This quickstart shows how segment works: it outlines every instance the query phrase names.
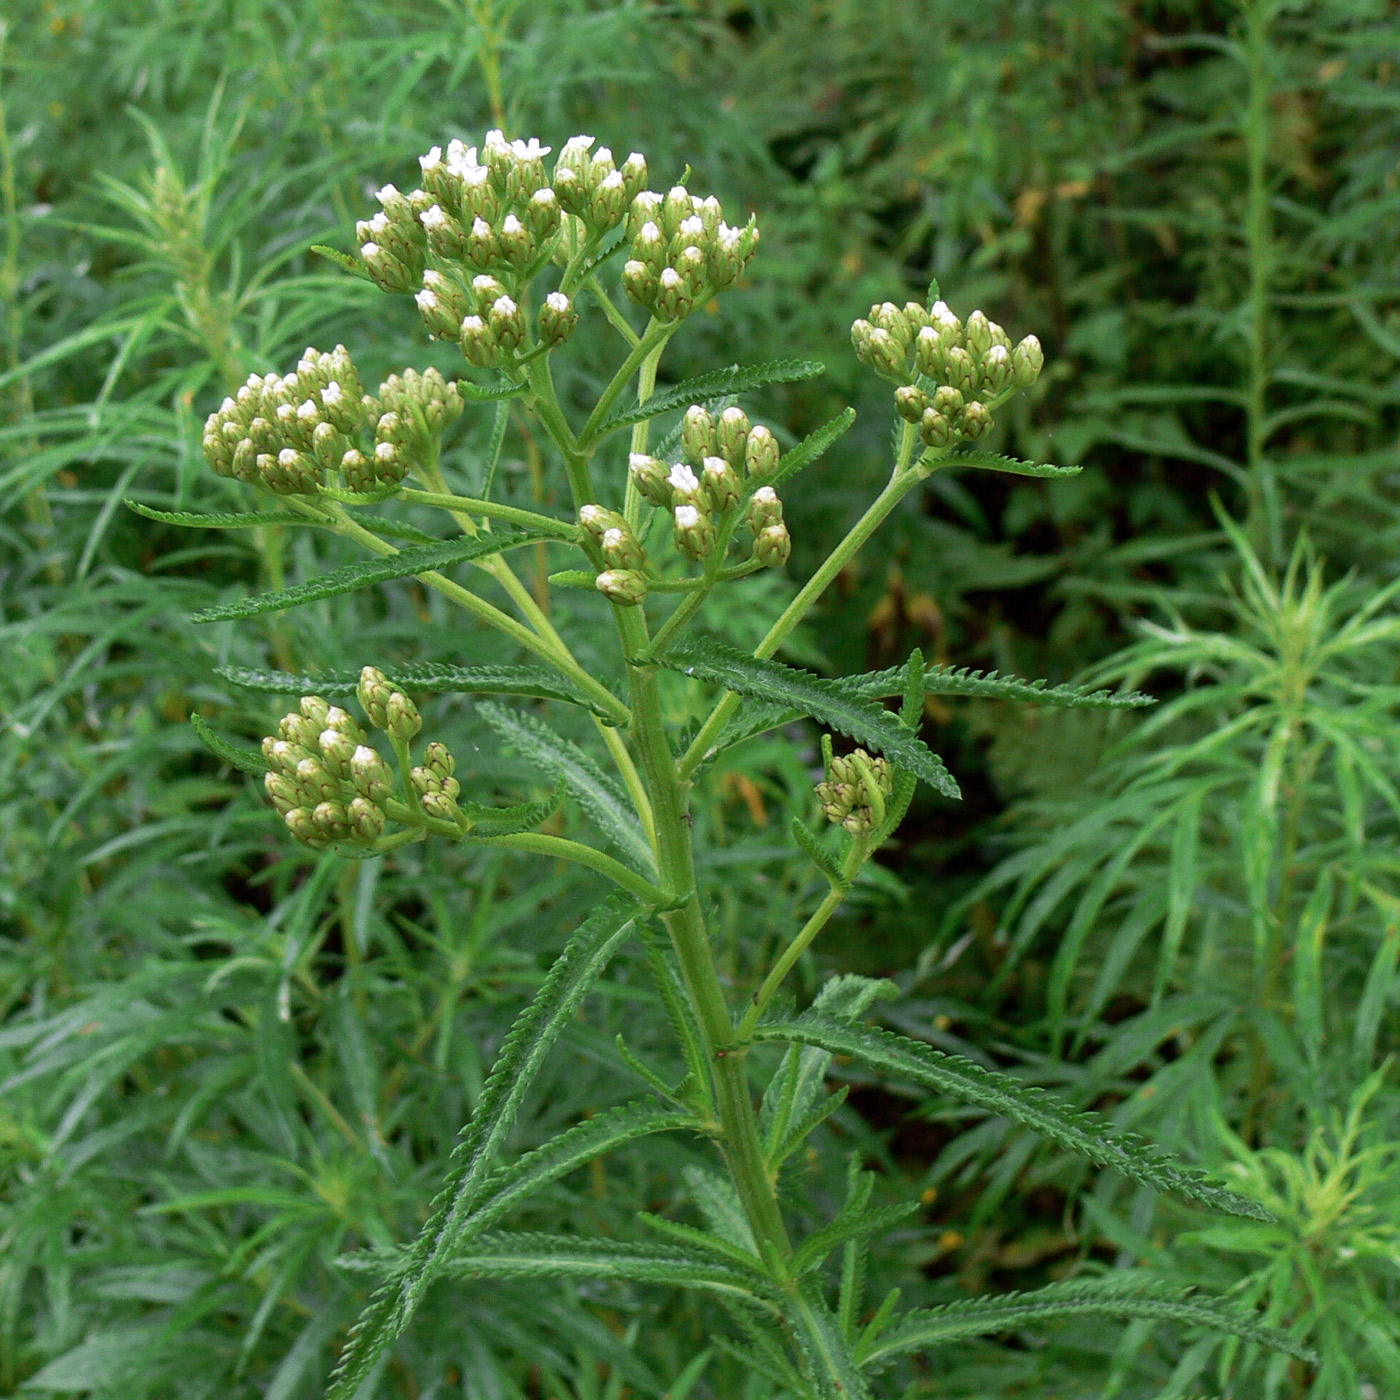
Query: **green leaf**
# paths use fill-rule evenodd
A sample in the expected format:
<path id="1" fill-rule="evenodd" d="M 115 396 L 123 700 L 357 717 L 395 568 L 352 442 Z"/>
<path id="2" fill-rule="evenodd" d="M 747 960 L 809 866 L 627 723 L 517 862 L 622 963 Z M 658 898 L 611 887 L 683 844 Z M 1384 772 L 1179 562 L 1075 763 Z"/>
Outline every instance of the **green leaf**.
<path id="1" fill-rule="evenodd" d="M 462 397 L 470 402 L 497 402 L 514 398 L 524 395 L 526 385 L 517 385 L 505 380 L 492 387 L 483 387 L 465 379 L 457 379 L 456 385 Z"/>
<path id="2" fill-rule="evenodd" d="M 836 1055 L 850 1055 L 891 1075 L 1009 1119 L 1102 1166 L 1109 1166 L 1141 1184 L 1177 1193 L 1231 1214 L 1267 1221 L 1272 1217 L 1254 1202 L 1209 1182 L 1202 1173 L 1176 1165 L 1166 1154 L 1098 1114 L 1079 1111 L 1054 1099 L 1044 1090 L 965 1059 L 875 1027 L 842 1022 L 820 1013 L 808 1013 L 795 1019 L 762 1025 L 754 1031 L 754 1040 L 813 1045 Z"/>
<path id="3" fill-rule="evenodd" d="M 825 366 L 815 361 L 794 359 L 773 361 L 761 365 L 742 367 L 737 365 L 693 377 L 655 394 L 643 404 L 634 404 L 620 409 L 606 420 L 598 432 L 598 436 L 677 410 L 725 396 L 747 392 L 775 383 L 797 382 L 825 372 Z"/>
<path id="4" fill-rule="evenodd" d="M 533 698 L 558 700 L 588 708 L 601 716 L 603 712 L 580 691 L 575 690 L 567 680 L 547 668 L 524 665 L 465 667 L 428 662 L 395 664 L 384 668 L 392 682 L 406 690 L 429 693 L 510 694 Z M 359 671 L 340 671 L 318 676 L 234 667 L 218 667 L 215 673 L 234 684 L 260 692 L 297 695 L 318 694 L 329 698 L 356 695 Z"/>
<path id="5" fill-rule="evenodd" d="M 478 711 L 504 740 L 514 745 L 525 760 L 549 776 L 559 778 L 602 831 L 636 869 L 650 877 L 655 869 L 650 845 L 631 809 L 625 794 L 579 746 L 560 735 L 539 718 L 489 701 L 478 706 Z"/>
<path id="6" fill-rule="evenodd" d="M 817 1298 L 802 1291 L 788 1306 L 787 1313 L 798 1349 L 802 1356 L 819 1400 L 868 1400 L 870 1390 L 839 1319 Z"/>
<path id="7" fill-rule="evenodd" d="M 1203 1326 L 1282 1351 L 1316 1365 L 1316 1354 L 1280 1331 L 1260 1324 L 1255 1318 L 1221 1302 L 1193 1297 L 1181 1290 L 1146 1289 L 1118 1284 L 1069 1281 L 1049 1285 L 1033 1292 L 980 1297 L 910 1313 L 880 1339 L 857 1349 L 863 1365 L 882 1364 L 893 1357 L 968 1338 L 1016 1330 L 1032 1322 L 1086 1314 L 1126 1318 L 1160 1319 Z"/>
<path id="8" fill-rule="evenodd" d="M 459 802 L 459 807 L 472 824 L 468 834 L 479 839 L 513 834 L 532 830 L 558 810 L 564 796 L 564 786 L 562 780 L 557 784 L 549 797 L 507 807 L 497 807 L 471 802 Z"/>
<path id="9" fill-rule="evenodd" d="M 544 1060 L 610 958 L 633 928 L 638 906 L 630 899 L 614 894 L 576 932 L 552 966 L 532 1002 L 520 1013 L 503 1044 L 453 1156 L 447 1179 L 401 1271 L 380 1286 L 350 1332 L 332 1378 L 326 1400 L 350 1400 L 384 1348 L 405 1329 L 427 1289 L 459 1247 L 473 1221 L 472 1212 L 487 1194 L 492 1163 L 503 1147 L 527 1091 Z"/>
<path id="10" fill-rule="evenodd" d="M 713 1257 L 668 1245 L 529 1233 L 496 1235 L 483 1238 L 452 1258 L 443 1271 L 453 1277 L 499 1277 L 612 1278 L 718 1292 L 753 1302 L 765 1301 L 757 1291 L 755 1276 Z"/>
<path id="11" fill-rule="evenodd" d="M 217 606 L 192 614 L 189 621 L 200 623 L 239 619 L 292 608 L 394 579 L 422 574 L 552 537 L 536 531 L 521 531 L 513 533 L 485 534 L 472 538 L 410 548 L 382 558 L 345 566 L 285 590 L 258 595 L 232 603 Z"/>
<path id="12" fill-rule="evenodd" d="M 348 254 L 325 245 L 311 245 L 311 251 L 334 263 L 345 271 L 363 281 L 376 285 L 364 267 Z"/>
<path id="13" fill-rule="evenodd" d="M 190 722 L 201 742 L 218 757 L 241 771 L 260 778 L 269 771 L 269 766 L 260 751 L 232 744 L 217 735 L 198 714 L 191 714 Z"/>
<path id="14" fill-rule="evenodd" d="M 772 660 L 762 660 L 710 639 L 694 638 L 680 640 L 656 662 L 676 671 L 720 685 L 743 696 L 774 702 L 808 715 L 882 753 L 949 798 L 960 797 L 959 788 L 938 757 L 902 724 L 898 717 L 871 700 L 843 689 L 840 684 Z"/>
<path id="15" fill-rule="evenodd" d="M 819 1266 L 832 1250 L 849 1240 L 865 1238 L 884 1233 L 898 1224 L 919 1208 L 918 1202 L 907 1202 L 848 1212 L 844 1210 L 829 1223 L 805 1238 L 794 1255 L 792 1267 L 795 1274 L 800 1275 Z"/>
<path id="16" fill-rule="evenodd" d="M 776 474 L 768 484 L 777 486 L 824 455 L 835 442 L 849 430 L 856 418 L 856 410 L 848 407 L 842 413 L 811 433 L 789 452 L 781 457 Z"/>
<path id="17" fill-rule="evenodd" d="M 215 529 L 229 529 L 246 528 L 272 524 L 290 524 L 331 527 L 333 522 L 316 520 L 291 512 L 282 511 L 214 513 L 173 511 L 162 511 L 128 499 L 124 504 L 134 513 L 157 522 L 194 528 Z"/>
<path id="18" fill-rule="evenodd" d="M 842 872 L 839 861 L 827 848 L 818 835 L 799 818 L 794 816 L 791 823 L 793 836 L 800 848 L 833 886 L 844 891 L 849 888 L 849 882 Z"/>
<path id="19" fill-rule="evenodd" d="M 1121 693 L 1108 690 L 1068 685 L 1051 686 L 1043 680 L 1030 680 L 964 668 L 936 665 L 924 669 L 923 676 L 924 694 L 1013 700 L 1063 708 L 1089 708 L 1102 709 L 1139 708 L 1157 703 L 1155 697 L 1136 692 Z M 833 683 L 854 694 L 873 699 L 902 695 L 908 678 L 905 666 L 895 666 L 884 670 L 840 678 Z"/>
<path id="20" fill-rule="evenodd" d="M 1028 477 L 1059 479 L 1077 476 L 1082 470 L 1081 466 L 1062 467 L 1058 465 L 1033 463 L 995 453 L 975 451 L 952 454 L 939 465 L 972 467 Z"/>

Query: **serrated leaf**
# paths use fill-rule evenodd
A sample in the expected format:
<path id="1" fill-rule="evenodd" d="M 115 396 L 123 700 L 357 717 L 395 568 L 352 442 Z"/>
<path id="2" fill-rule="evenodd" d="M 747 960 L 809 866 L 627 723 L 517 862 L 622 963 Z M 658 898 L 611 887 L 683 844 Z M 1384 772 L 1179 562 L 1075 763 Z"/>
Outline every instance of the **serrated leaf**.
<path id="1" fill-rule="evenodd" d="M 856 418 L 856 410 L 848 407 L 842 413 L 811 433 L 780 459 L 776 474 L 769 484 L 777 486 L 823 456 L 835 442 L 849 430 Z"/>
<path id="2" fill-rule="evenodd" d="M 505 1143 L 525 1095 L 543 1061 L 616 950 L 633 927 L 638 908 L 636 901 L 614 894 L 575 932 L 529 1005 L 520 1013 L 503 1043 L 471 1117 L 453 1154 L 448 1176 L 402 1269 L 378 1288 L 350 1332 L 332 1378 L 326 1400 L 350 1400 L 384 1348 L 405 1329 L 432 1280 L 437 1277 L 465 1237 L 474 1211 L 489 1187 L 492 1163 Z"/>
<path id="3" fill-rule="evenodd" d="M 367 270 L 348 254 L 325 245 L 312 245 L 310 250 L 332 262 L 360 280 L 375 285 Z"/>
<path id="4" fill-rule="evenodd" d="M 884 1233 L 898 1224 L 919 1208 L 918 1202 L 906 1202 L 848 1212 L 844 1210 L 832 1221 L 805 1238 L 794 1255 L 792 1266 L 794 1273 L 800 1275 L 820 1265 L 831 1251 L 849 1240 L 865 1238 Z"/>
<path id="5" fill-rule="evenodd" d="M 529 1233 L 485 1236 L 448 1262 L 444 1272 L 454 1277 L 496 1277 L 613 1278 L 715 1292 L 755 1302 L 762 1301 L 754 1276 L 716 1258 L 668 1245 Z"/>
<path id="6" fill-rule="evenodd" d="M 493 387 L 479 386 L 466 379 L 459 379 L 454 383 L 463 398 L 472 402 L 497 402 L 517 397 L 523 394 L 526 386 L 503 382 Z"/>
<path id="7" fill-rule="evenodd" d="M 507 694 L 562 701 L 587 708 L 611 719 L 565 679 L 547 668 L 524 665 L 465 667 L 437 663 L 399 663 L 382 668 L 391 681 L 405 690 L 429 693 Z M 234 667 L 217 667 L 215 673 L 234 684 L 257 691 L 282 694 L 318 694 L 329 698 L 353 696 L 358 688 L 359 671 L 340 671 L 318 676 Z"/>
<path id="8" fill-rule="evenodd" d="M 459 808 L 472 823 L 468 835 L 478 839 L 516 834 L 534 829 L 557 811 L 563 799 L 564 787 L 560 780 L 549 797 L 508 807 L 493 807 L 472 802 L 459 802 Z"/>
<path id="9" fill-rule="evenodd" d="M 868 1400 L 870 1390 L 839 1320 L 819 1298 L 800 1292 L 786 1310 L 794 1337 L 819 1400 Z"/>
<path id="10" fill-rule="evenodd" d="M 765 1277 L 762 1262 L 753 1251 L 751 1233 L 744 1235 L 747 1244 L 737 1243 L 724 1232 L 719 1233 L 694 1227 L 646 1212 L 638 1212 L 637 1220 L 644 1226 L 681 1243 L 685 1247 L 694 1251 L 719 1258 L 740 1269 L 761 1279 Z"/>
<path id="11" fill-rule="evenodd" d="M 840 684 L 772 660 L 762 660 L 707 638 L 692 638 L 679 641 L 656 662 L 678 672 L 720 685 L 743 696 L 769 701 L 801 712 L 883 754 L 948 797 L 959 798 L 959 788 L 940 760 L 923 742 L 901 724 L 899 718 L 871 700 L 842 689 Z"/>
<path id="12" fill-rule="evenodd" d="M 479 713 L 503 739 L 515 746 L 523 758 L 549 776 L 559 778 L 600 829 L 637 870 L 649 876 L 654 875 L 655 869 L 650 845 L 622 791 L 578 745 L 565 738 L 537 717 L 487 701 L 477 707 Z"/>
<path id="13" fill-rule="evenodd" d="M 278 511 L 250 512 L 192 512 L 159 510 L 128 499 L 124 504 L 134 513 L 157 522 L 193 528 L 216 529 L 250 528 L 270 524 L 293 524 L 330 527 L 332 522 L 315 520 L 292 512 Z"/>
<path id="14" fill-rule="evenodd" d="M 754 1039 L 811 1045 L 837 1055 L 849 1055 L 894 1076 L 1006 1118 L 1099 1165 L 1111 1167 L 1139 1183 L 1165 1191 L 1171 1191 L 1234 1215 L 1268 1221 L 1272 1217 L 1258 1204 L 1208 1181 L 1202 1173 L 1176 1165 L 1166 1154 L 1098 1114 L 1080 1111 L 1055 1099 L 1044 1090 L 970 1061 L 873 1026 L 853 1024 L 810 1012 L 796 1019 L 763 1024 L 754 1031 Z"/>
<path id="15" fill-rule="evenodd" d="M 642 404 L 636 404 L 620 409 L 606 420 L 598 431 L 598 436 L 677 410 L 724 396 L 744 393 L 775 383 L 797 382 L 825 372 L 825 366 L 815 361 L 793 359 L 773 361 L 755 366 L 733 366 L 690 378 L 668 389 L 660 390 Z"/>
<path id="16" fill-rule="evenodd" d="M 261 777 L 269 771 L 269 766 L 261 752 L 232 744 L 217 735 L 198 714 L 191 714 L 190 722 L 201 742 L 218 757 L 238 769 L 253 776 Z"/>
<path id="17" fill-rule="evenodd" d="M 792 833 L 798 845 L 831 884 L 844 891 L 850 885 L 837 860 L 821 841 L 819 836 L 799 818 L 794 816 L 791 822 Z"/>
<path id="18" fill-rule="evenodd" d="M 1082 470 L 1081 466 L 1062 467 L 1057 465 L 1032 463 L 1000 454 L 974 451 L 953 454 L 940 465 L 953 466 L 966 466 L 1028 477 L 1059 479 L 1077 476 Z"/>
<path id="19" fill-rule="evenodd" d="M 1036 1321 L 1086 1314 L 1127 1318 L 1159 1319 L 1204 1326 L 1279 1350 L 1315 1365 L 1316 1354 L 1278 1330 L 1262 1325 L 1252 1316 L 1220 1302 L 1192 1297 L 1185 1290 L 1149 1290 L 1108 1283 L 1068 1282 L 1055 1283 L 1033 1292 L 980 1297 L 907 1314 L 891 1331 L 857 1351 L 863 1365 L 879 1365 L 894 1357 L 959 1340 L 1014 1330 Z"/>
<path id="20" fill-rule="evenodd" d="M 202 610 L 190 615 L 190 622 L 201 623 L 239 619 L 296 607 L 391 580 L 429 572 L 552 538 L 535 530 L 511 533 L 484 534 L 471 538 L 409 548 L 383 558 L 348 565 L 289 588 Z"/>
<path id="21" fill-rule="evenodd" d="M 1012 700 L 1064 708 L 1139 708 L 1157 703 L 1155 697 L 1137 692 L 1124 693 L 1071 685 L 1051 686 L 1043 680 L 1030 680 L 960 667 L 935 665 L 923 671 L 923 694 Z M 879 671 L 839 678 L 833 683 L 853 693 L 873 699 L 902 695 L 908 676 L 903 665 Z"/>

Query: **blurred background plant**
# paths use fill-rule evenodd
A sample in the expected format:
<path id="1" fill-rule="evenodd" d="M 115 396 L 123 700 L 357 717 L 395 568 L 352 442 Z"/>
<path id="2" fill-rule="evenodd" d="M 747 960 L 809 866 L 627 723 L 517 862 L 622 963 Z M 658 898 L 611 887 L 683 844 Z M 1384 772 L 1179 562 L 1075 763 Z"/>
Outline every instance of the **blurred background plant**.
<path id="1" fill-rule="evenodd" d="M 409 175 L 414 152 L 489 124 L 645 147 L 660 180 L 689 162 L 727 200 L 763 210 L 765 278 L 694 333 L 677 373 L 804 348 L 830 375 L 769 394 L 764 416 L 802 434 L 847 400 L 869 408 L 788 511 L 797 545 L 848 520 L 878 473 L 884 419 L 849 350 L 847 327 L 875 299 L 928 285 L 1044 339 L 1052 371 L 990 447 L 1088 466 L 1072 483 L 943 482 L 899 512 L 883 549 L 850 569 L 802 645 L 811 664 L 850 670 L 892 663 L 917 643 L 940 661 L 1149 685 L 1168 701 L 1137 724 L 988 703 L 929 708 L 941 747 L 968 779 L 958 812 L 927 799 L 805 969 L 906 974 L 905 1030 L 956 1049 L 971 1030 L 1007 1064 L 1144 1127 L 1272 1204 L 1278 1227 L 1188 1224 L 1151 1199 L 1081 1178 L 1006 1130 L 856 1083 L 802 1189 L 825 1204 L 843 1191 L 842 1150 L 925 1188 L 926 1212 L 872 1267 L 872 1283 L 938 1302 L 1123 1260 L 1235 1290 L 1324 1352 L 1318 1373 L 1160 1328 L 1067 1327 L 1037 1347 L 960 1343 L 907 1375 L 911 1395 L 1383 1397 L 1400 1384 L 1395 1191 L 1397 997 L 1395 556 L 1400 255 L 1400 23 L 1386 0 L 987 0 L 516 4 L 11 0 L 0 55 L 3 749 L 0 753 L 0 1393 L 314 1396 L 357 1295 L 328 1262 L 346 1242 L 411 1234 L 498 1037 L 587 896 L 570 877 L 452 850 L 352 870 L 286 848 L 245 779 L 210 759 L 185 721 L 192 712 L 256 736 L 277 710 L 216 677 L 218 664 L 328 669 L 352 632 L 366 658 L 462 647 L 433 596 L 334 600 L 255 629 L 189 628 L 193 606 L 343 561 L 328 538 L 199 540 L 128 517 L 123 496 L 174 509 L 235 499 L 202 469 L 197 426 L 232 383 L 352 334 L 370 376 L 426 359 L 412 307 L 392 308 L 307 250 L 345 245 L 372 188 Z M 693 1359 L 692 1394 L 768 1395 L 772 1387 L 713 1352 L 679 1299 L 491 1285 L 463 1313 L 441 1301 L 379 1381 L 384 1395 L 648 1395 Z M 734 751 L 707 822 L 733 865 L 720 934 L 739 968 L 801 887 L 764 834 L 815 758 L 791 735 Z M 690 1161 L 673 1144 L 540 1198 L 541 1223 L 601 1233 L 641 1205 L 659 1210 Z M 605 1015 L 575 1027 L 569 1069 L 544 1088 L 517 1145 L 613 1095 L 602 1052 L 621 1023 L 644 1045 L 623 965 Z M 524 501 L 553 494 L 538 447 L 512 423 L 499 471 Z M 462 707 L 436 717 L 505 791 L 522 777 Z M 447 465 L 477 471 L 490 429 L 467 425 Z"/>

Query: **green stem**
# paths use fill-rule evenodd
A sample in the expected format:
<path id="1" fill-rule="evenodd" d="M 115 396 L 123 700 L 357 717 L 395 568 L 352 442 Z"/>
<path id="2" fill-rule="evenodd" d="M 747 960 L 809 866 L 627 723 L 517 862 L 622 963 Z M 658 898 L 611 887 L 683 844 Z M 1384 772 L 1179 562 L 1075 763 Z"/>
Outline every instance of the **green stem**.
<path id="1" fill-rule="evenodd" d="M 616 306 L 602 288 L 595 274 L 590 274 L 585 280 L 583 284 L 595 298 L 607 319 L 627 341 L 630 346 L 635 347 L 639 342 L 640 338 Z"/>
<path id="2" fill-rule="evenodd" d="M 473 838 L 483 843 L 565 860 L 587 867 L 607 877 L 653 908 L 667 902 L 662 890 L 615 859 L 589 846 L 570 840 L 539 833 L 517 833 L 508 835 Z"/>
<path id="3" fill-rule="evenodd" d="M 662 342 L 642 361 L 638 375 L 638 404 L 646 403 L 654 391 L 657 370 L 666 342 Z M 626 485 L 623 514 L 633 532 L 641 532 L 641 497 L 629 471 Z M 644 419 L 633 426 L 629 451 L 634 454 L 645 453 L 649 441 L 651 419 Z"/>
<path id="4" fill-rule="evenodd" d="M 652 321 L 640 340 L 632 349 L 600 397 L 578 436 L 578 446 L 581 451 L 589 449 L 600 431 L 608 413 L 632 377 L 649 357 L 663 348 L 676 328 L 676 324 Z"/>
<path id="5" fill-rule="evenodd" d="M 903 497 L 937 465 L 936 461 L 923 462 L 911 468 L 909 464 L 915 435 L 912 425 L 906 424 L 899 458 L 888 484 L 783 612 L 756 648 L 754 654 L 759 660 L 771 657 L 850 560 L 884 521 Z M 681 776 L 688 776 L 701 762 L 739 705 L 741 699 L 731 692 L 721 698 L 680 762 Z"/>
<path id="6" fill-rule="evenodd" d="M 535 512 L 491 501 L 417 489 L 402 489 L 395 498 L 406 502 L 495 519 L 553 535 L 568 542 L 575 542 L 582 536 L 578 526 Z"/>

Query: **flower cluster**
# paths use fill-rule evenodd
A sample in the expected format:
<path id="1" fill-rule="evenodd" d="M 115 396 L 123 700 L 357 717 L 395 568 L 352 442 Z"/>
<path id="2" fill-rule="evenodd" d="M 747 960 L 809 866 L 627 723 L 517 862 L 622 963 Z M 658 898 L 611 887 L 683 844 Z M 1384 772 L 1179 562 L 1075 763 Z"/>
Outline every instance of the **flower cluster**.
<path id="1" fill-rule="evenodd" d="M 671 513 L 676 548 L 690 560 L 708 564 L 726 551 L 735 526 L 745 520 L 754 538 L 751 558 L 764 567 L 784 565 L 792 549 L 778 494 L 764 481 L 777 473 L 780 447 L 771 431 L 762 425 L 753 426 L 741 408 L 729 407 L 716 419 L 701 404 L 690 407 L 682 424 L 682 460 L 673 466 L 647 454 L 631 454 L 629 465 L 630 476 L 644 500 Z M 637 602 L 646 595 L 645 555 L 623 518 L 593 505 L 580 512 L 580 522 L 598 543 L 608 567 L 597 579 L 597 588 L 623 605 Z"/>
<path id="2" fill-rule="evenodd" d="M 851 335 L 859 359 L 899 385 L 894 398 L 899 415 L 918 426 L 921 439 L 931 449 L 946 449 L 959 439 L 976 440 L 990 432 L 993 409 L 1017 389 L 1032 386 L 1043 367 L 1043 352 L 1037 338 L 1029 335 L 1013 347 L 1003 329 L 978 310 L 963 324 L 940 299 L 930 308 L 911 301 L 902 308 L 888 302 L 873 306 L 868 318 L 855 321 Z"/>
<path id="3" fill-rule="evenodd" d="M 423 764 L 410 769 L 407 783 L 419 810 L 399 800 L 390 766 L 370 744 L 364 729 L 344 710 L 317 696 L 308 696 L 280 722 L 277 735 L 264 739 L 262 749 L 270 768 L 264 783 L 272 801 L 296 839 L 319 850 L 337 843 L 373 847 L 383 835 L 387 820 L 423 825 L 419 812 L 428 818 L 463 826 L 456 800 L 460 793 L 451 753 L 439 741 L 428 744 Z M 363 668 L 358 688 L 358 698 L 372 728 L 384 730 L 400 753 L 407 754 L 423 723 L 414 702 L 374 667 Z"/>
<path id="4" fill-rule="evenodd" d="M 885 804 L 884 799 L 893 793 L 893 781 L 887 760 L 857 747 L 849 756 L 827 756 L 826 779 L 817 785 L 816 792 L 826 818 L 854 835 L 868 832 L 882 822 Z"/>
<path id="5" fill-rule="evenodd" d="M 736 282 L 758 246 L 759 232 L 753 217 L 743 229 L 725 224 L 721 204 L 713 195 L 703 200 L 678 184 L 664 196 L 649 190 L 636 195 L 627 218 L 631 252 L 622 273 L 623 286 L 632 299 L 662 321 L 675 321 L 687 315 L 712 294 Z"/>
<path id="6" fill-rule="evenodd" d="M 349 353 L 340 345 L 327 354 L 308 347 L 293 374 L 254 375 L 207 420 L 202 441 L 207 462 L 215 472 L 286 495 L 312 495 L 329 479 L 340 478 L 347 489 L 364 494 L 403 481 L 415 453 L 459 415 L 463 404 L 458 390 L 435 369 L 392 376 L 381 385 L 378 399 L 365 393 Z"/>

